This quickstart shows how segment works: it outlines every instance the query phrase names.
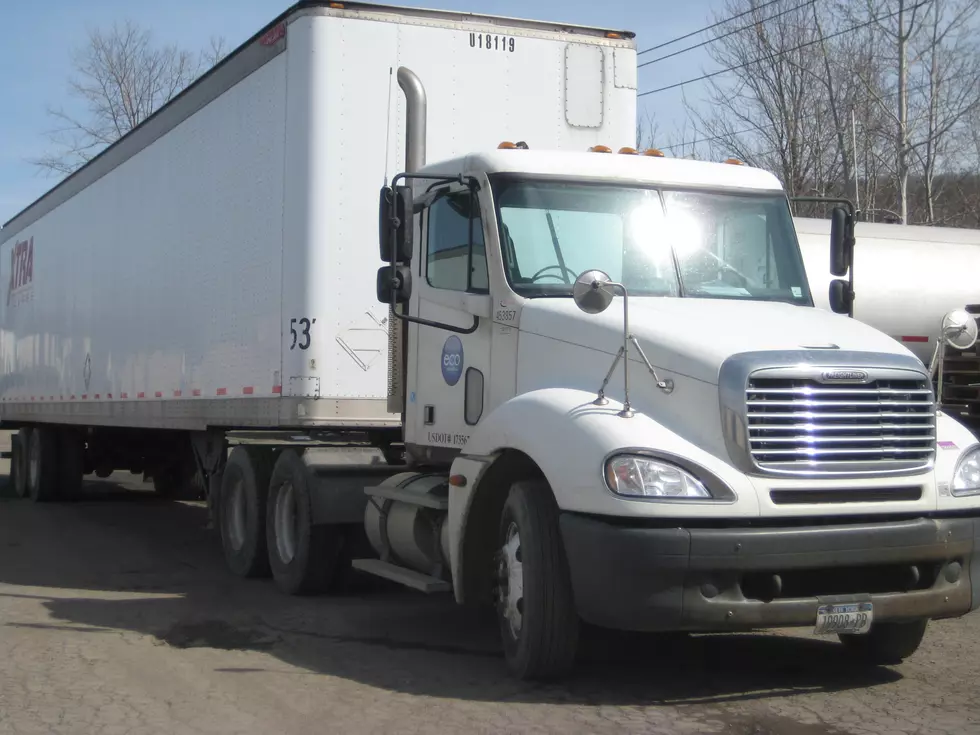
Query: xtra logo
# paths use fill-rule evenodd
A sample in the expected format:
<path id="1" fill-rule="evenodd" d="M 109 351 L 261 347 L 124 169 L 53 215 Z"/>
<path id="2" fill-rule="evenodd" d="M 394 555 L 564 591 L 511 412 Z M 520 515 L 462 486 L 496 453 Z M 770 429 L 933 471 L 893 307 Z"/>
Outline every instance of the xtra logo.
<path id="1" fill-rule="evenodd" d="M 14 305 L 30 300 L 31 289 L 33 282 L 33 273 L 34 255 L 33 236 L 28 240 L 16 242 L 11 251 L 11 271 L 7 297 L 7 306 Z"/>

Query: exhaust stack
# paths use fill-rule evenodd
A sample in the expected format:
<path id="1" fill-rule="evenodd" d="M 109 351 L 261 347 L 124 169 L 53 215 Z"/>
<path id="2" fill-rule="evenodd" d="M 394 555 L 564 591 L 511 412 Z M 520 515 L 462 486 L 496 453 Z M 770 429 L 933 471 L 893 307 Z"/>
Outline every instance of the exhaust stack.
<path id="1" fill-rule="evenodd" d="M 397 80 L 406 97 L 406 128 L 405 173 L 415 173 L 425 165 L 426 151 L 427 100 L 424 86 L 418 76 L 407 67 L 398 67 Z M 408 324 L 389 313 L 388 350 L 388 386 L 387 407 L 388 413 L 401 413 L 404 421 L 405 401 L 405 384 L 407 373 L 407 355 L 405 350 Z"/>
<path id="2" fill-rule="evenodd" d="M 406 117 L 406 138 L 405 169 L 407 173 L 415 173 L 426 164 L 426 139 L 427 101 L 424 87 L 418 76 L 412 71 L 405 67 L 399 67 L 397 74 L 398 83 L 405 95 L 407 104 Z"/>

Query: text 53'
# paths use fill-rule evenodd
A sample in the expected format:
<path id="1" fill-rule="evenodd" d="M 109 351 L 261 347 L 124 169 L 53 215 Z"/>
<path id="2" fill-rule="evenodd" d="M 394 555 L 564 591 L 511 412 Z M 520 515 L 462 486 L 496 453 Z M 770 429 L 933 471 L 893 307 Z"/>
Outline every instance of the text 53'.
<path id="1" fill-rule="evenodd" d="M 301 350 L 307 350 L 311 345 L 312 340 L 311 329 L 316 322 L 316 318 L 312 319 L 304 317 L 302 318 L 291 318 L 290 323 L 291 341 L 290 350 L 294 350 L 298 347 Z"/>

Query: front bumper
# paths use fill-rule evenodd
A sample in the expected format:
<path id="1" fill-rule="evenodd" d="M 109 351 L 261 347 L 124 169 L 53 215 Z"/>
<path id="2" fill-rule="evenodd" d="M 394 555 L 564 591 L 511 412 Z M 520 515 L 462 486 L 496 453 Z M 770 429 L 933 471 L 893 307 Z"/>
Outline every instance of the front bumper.
<path id="1" fill-rule="evenodd" d="M 815 624 L 818 604 L 859 599 L 873 601 L 875 621 L 955 617 L 980 607 L 980 517 L 937 518 L 780 528 L 657 528 L 629 526 L 571 513 L 563 513 L 560 522 L 578 612 L 585 622 L 623 630 L 652 631 L 681 630 L 722 631 Z"/>

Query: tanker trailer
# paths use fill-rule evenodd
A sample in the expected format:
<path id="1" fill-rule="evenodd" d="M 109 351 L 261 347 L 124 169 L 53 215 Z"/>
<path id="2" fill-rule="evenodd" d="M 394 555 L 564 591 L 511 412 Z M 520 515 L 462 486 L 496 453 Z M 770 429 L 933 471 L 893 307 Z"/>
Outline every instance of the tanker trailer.
<path id="1" fill-rule="evenodd" d="M 927 366 L 933 367 L 944 315 L 960 309 L 980 317 L 980 230 L 972 229 L 859 222 L 855 225 L 853 317 L 890 335 L 906 346 Z M 959 350 L 944 340 L 941 381 L 936 370 L 937 394 L 941 383 L 940 403 L 944 410 L 959 417 L 976 434 L 980 434 L 980 347 L 975 344 Z M 829 288 L 831 277 L 828 273 L 830 219 L 794 218 L 795 224 L 815 305 L 830 311 Z"/>

